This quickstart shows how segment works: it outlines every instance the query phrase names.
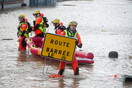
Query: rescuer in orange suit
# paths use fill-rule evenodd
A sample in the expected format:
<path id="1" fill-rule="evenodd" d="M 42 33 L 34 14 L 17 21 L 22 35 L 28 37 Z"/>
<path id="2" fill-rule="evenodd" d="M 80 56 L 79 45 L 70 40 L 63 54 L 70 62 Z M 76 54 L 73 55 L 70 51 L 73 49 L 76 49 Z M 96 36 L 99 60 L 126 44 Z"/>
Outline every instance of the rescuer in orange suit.
<path id="1" fill-rule="evenodd" d="M 23 15 L 19 15 L 19 20 L 20 22 L 18 28 L 17 36 L 19 37 L 18 42 L 19 40 L 19 45 L 18 50 L 26 50 L 26 44 L 25 40 L 28 36 L 29 38 L 29 32 L 33 31 L 32 30 L 32 29 L 29 22 L 28 21 L 25 17 L 25 15 L 21 14 Z"/>
<path id="2" fill-rule="evenodd" d="M 76 29 L 76 28 L 78 24 L 76 21 L 72 21 L 68 24 L 70 25 L 68 27 L 66 31 L 65 29 L 62 33 L 61 31 L 61 35 L 68 37 L 73 37 L 77 39 L 77 46 L 80 48 L 82 48 L 82 44 L 81 39 Z M 52 78 L 62 77 L 62 76 L 65 69 L 66 63 L 67 62 L 60 61 L 60 66 L 58 74 L 53 74 L 48 77 Z M 79 72 L 78 63 L 76 59 L 76 55 L 74 55 L 74 57 L 73 62 L 69 63 L 72 65 L 73 72 L 74 70 L 74 75 L 79 75 Z"/>
<path id="3" fill-rule="evenodd" d="M 35 31 L 35 36 L 38 37 L 44 37 L 44 35 L 46 32 L 46 28 L 50 26 L 47 24 L 48 20 L 45 16 L 44 18 L 44 14 L 41 14 L 40 11 L 39 12 L 38 10 L 34 12 L 33 15 L 33 17 L 34 15 L 36 19 L 37 20 L 33 21 L 34 26 L 33 31 Z"/>
<path id="4" fill-rule="evenodd" d="M 65 25 L 64 27 L 62 21 L 61 23 L 59 19 L 54 19 L 52 22 L 55 28 L 54 27 L 55 33 L 55 34 L 60 35 L 60 33 L 64 31 L 66 29 Z"/>

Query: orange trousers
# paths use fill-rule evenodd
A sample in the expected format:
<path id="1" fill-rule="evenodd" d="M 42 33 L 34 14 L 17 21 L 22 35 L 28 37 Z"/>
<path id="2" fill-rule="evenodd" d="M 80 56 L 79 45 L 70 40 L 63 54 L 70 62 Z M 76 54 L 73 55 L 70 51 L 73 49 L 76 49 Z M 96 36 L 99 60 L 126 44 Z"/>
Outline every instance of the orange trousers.
<path id="1" fill-rule="evenodd" d="M 72 68 L 74 72 L 74 75 L 79 75 L 79 72 L 78 63 L 76 59 L 76 56 L 74 54 L 74 59 L 73 60 L 70 64 L 72 65 Z M 63 73 L 65 69 L 65 67 L 67 63 L 62 61 L 60 61 L 60 66 L 58 74 L 61 75 L 63 75 Z"/>
<path id="2" fill-rule="evenodd" d="M 25 38 L 27 37 L 20 37 L 19 39 L 19 43 L 18 50 L 26 50 L 26 45 Z"/>

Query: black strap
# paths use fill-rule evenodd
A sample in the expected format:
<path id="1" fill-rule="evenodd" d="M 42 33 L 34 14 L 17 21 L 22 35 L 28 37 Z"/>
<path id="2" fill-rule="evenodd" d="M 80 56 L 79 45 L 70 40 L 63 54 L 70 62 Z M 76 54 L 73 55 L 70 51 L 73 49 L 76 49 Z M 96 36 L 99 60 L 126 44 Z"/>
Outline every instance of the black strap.
<path id="1" fill-rule="evenodd" d="M 67 35 L 70 37 L 74 37 L 76 33 L 77 32 L 72 32 L 69 30 L 67 30 Z M 71 35 L 70 36 L 70 34 L 71 34 Z"/>

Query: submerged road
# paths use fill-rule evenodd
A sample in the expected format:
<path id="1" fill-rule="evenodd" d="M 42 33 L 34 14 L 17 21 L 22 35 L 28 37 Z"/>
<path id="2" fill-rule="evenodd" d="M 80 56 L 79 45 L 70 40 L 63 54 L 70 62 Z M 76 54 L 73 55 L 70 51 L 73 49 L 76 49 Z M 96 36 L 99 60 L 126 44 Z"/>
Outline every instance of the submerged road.
<path id="1" fill-rule="evenodd" d="M 57 3 L 57 6 L 53 8 L 28 8 L 30 7 L 11 9 L 7 9 L 0 13 L 0 88 L 132 88 L 132 83 L 127 83 L 123 84 L 123 79 L 122 75 L 127 74 L 132 74 L 132 0 L 92 0 L 94 1 L 88 0 L 82 1 L 68 1 Z M 44 61 L 41 57 L 35 56 L 30 53 L 26 52 L 21 52 L 17 51 L 17 45 L 18 45 L 16 33 L 17 33 L 18 17 L 19 14 L 25 14 L 31 24 L 34 19 L 32 14 L 34 10 L 39 10 L 44 13 L 47 18 L 49 19 L 49 23 L 50 27 L 49 26 L 48 32 L 54 33 L 53 26 L 51 22 L 53 19 L 58 18 L 67 26 L 70 21 L 74 20 L 78 22 L 78 31 L 82 39 L 83 43 L 83 50 L 85 51 L 94 53 L 95 57 L 95 63 L 92 65 L 79 65 L 80 71 L 80 76 L 73 76 L 73 72 L 71 66 L 67 66 L 65 73 L 63 78 L 59 79 L 49 79 L 48 76 L 53 73 L 57 73 L 58 71 L 59 63 L 54 61 L 49 65 L 48 75 L 47 73 L 42 74 L 43 71 Z M 116 51 L 120 54 L 118 59 L 112 59 L 108 58 L 108 53 L 111 51 Z M 45 71 L 48 66 L 45 63 Z M 117 78 L 113 78 L 115 74 L 117 74 Z"/>

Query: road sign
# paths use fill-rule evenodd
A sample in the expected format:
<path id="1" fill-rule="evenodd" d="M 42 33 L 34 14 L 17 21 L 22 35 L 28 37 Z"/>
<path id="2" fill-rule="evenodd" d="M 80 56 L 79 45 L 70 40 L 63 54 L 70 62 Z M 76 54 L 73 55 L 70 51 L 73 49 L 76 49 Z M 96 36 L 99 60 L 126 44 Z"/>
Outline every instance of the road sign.
<path id="1" fill-rule="evenodd" d="M 76 39 L 62 36 L 49 33 L 46 33 L 44 40 L 43 47 L 41 53 L 42 56 L 47 57 L 54 59 L 55 59 L 67 62 L 72 62 L 73 59 L 76 46 Z"/>

